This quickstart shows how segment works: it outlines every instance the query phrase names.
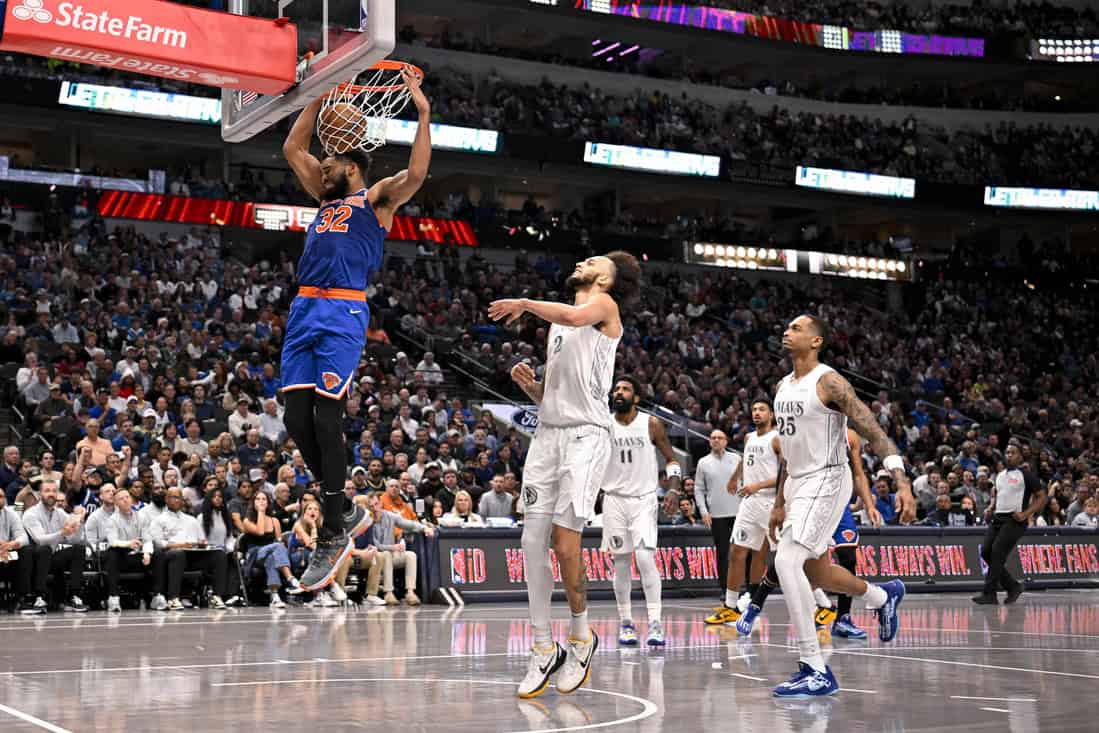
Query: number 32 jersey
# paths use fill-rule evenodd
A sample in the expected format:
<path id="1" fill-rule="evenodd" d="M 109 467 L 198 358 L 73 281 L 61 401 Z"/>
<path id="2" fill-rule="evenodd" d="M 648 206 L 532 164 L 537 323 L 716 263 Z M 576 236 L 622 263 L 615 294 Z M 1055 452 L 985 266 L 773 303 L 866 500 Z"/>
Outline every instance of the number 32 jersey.
<path id="1" fill-rule="evenodd" d="M 371 276 L 381 267 L 386 230 L 381 226 L 367 196 L 367 191 L 363 189 L 342 199 L 326 202 L 319 209 L 307 232 L 304 250 L 298 264 L 297 280 L 301 285 L 330 289 L 336 288 L 364 291 L 369 283 Z"/>
<path id="2" fill-rule="evenodd" d="M 793 372 L 780 382 L 774 405 L 780 444 L 788 475 L 797 479 L 832 466 L 847 465 L 847 419 L 845 415 L 825 406 L 817 394 L 817 384 L 822 376 L 835 370 L 825 365 L 819 364 L 801 379 L 795 379 Z"/>

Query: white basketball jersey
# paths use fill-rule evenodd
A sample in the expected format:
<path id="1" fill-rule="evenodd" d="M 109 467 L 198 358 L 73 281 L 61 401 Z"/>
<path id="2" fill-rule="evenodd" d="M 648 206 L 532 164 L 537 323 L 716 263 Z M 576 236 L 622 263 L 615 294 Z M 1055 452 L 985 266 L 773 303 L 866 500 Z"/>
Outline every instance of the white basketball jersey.
<path id="1" fill-rule="evenodd" d="M 651 439 L 649 429 L 650 416 L 639 411 L 630 425 L 624 425 L 612 417 L 611 421 L 612 451 L 601 488 L 607 493 L 618 496 L 639 497 L 656 491 L 659 478 L 659 467 L 656 455 L 656 449 Z"/>
<path id="2" fill-rule="evenodd" d="M 552 324 L 548 335 L 547 364 L 543 382 L 544 393 L 539 412 L 539 422 L 552 427 L 572 427 L 584 425 L 596 425 L 609 428 L 612 420 L 608 407 L 609 394 L 612 386 L 615 356 L 619 339 L 606 336 L 594 326 L 571 327 Z"/>
<path id="3" fill-rule="evenodd" d="M 754 484 L 776 479 L 778 474 L 778 457 L 773 448 L 773 440 L 778 433 L 776 428 L 762 435 L 758 435 L 756 431 L 749 433 L 745 441 L 743 460 L 744 464 L 743 476 L 742 480 L 744 485 Z M 773 487 L 759 491 L 757 495 L 775 497 L 777 488 Z"/>
<path id="4" fill-rule="evenodd" d="M 820 364 L 797 381 L 792 373 L 781 381 L 775 399 L 774 408 L 781 449 L 789 476 L 796 478 L 811 474 L 830 466 L 845 465 L 847 461 L 847 419 L 845 415 L 823 405 L 815 389 L 822 375 L 833 371 L 831 367 Z"/>

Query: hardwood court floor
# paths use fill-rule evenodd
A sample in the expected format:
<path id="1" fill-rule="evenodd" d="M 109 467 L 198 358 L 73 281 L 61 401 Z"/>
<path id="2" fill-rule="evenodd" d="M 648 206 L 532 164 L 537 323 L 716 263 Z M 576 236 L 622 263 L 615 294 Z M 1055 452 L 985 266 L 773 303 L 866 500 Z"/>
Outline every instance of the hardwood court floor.
<path id="1" fill-rule="evenodd" d="M 602 641 L 590 687 L 568 697 L 550 690 L 533 702 L 514 698 L 514 685 L 525 669 L 529 632 L 523 605 L 473 605 L 460 609 L 293 610 L 275 613 L 265 608 L 161 614 L 133 611 L 120 616 L 55 614 L 39 619 L 0 615 L 0 730 L 5 733 L 111 731 L 429 731 L 732 731 L 778 733 L 785 731 L 1082 731 L 1099 729 L 1094 703 L 1099 680 L 1099 592 L 1029 592 L 1013 607 L 976 607 L 966 595 L 909 595 L 902 609 L 902 629 L 895 643 L 832 641 L 829 660 L 844 690 L 834 699 L 776 703 L 769 690 L 792 672 L 796 658 L 782 598 L 773 598 L 750 641 L 738 639 L 733 629 L 714 632 L 701 624 L 706 602 L 669 600 L 664 606 L 668 645 L 663 651 L 618 648 L 614 604 L 594 603 L 590 613 Z M 637 627 L 643 628 L 644 603 L 634 600 Z M 871 615 L 858 610 L 856 620 L 873 632 Z"/>

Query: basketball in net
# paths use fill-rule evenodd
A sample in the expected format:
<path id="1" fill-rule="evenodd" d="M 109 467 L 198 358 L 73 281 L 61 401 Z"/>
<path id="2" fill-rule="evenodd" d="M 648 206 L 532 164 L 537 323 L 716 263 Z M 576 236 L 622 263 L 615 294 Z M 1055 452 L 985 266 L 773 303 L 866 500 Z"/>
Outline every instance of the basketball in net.
<path id="1" fill-rule="evenodd" d="M 392 60 L 383 60 L 374 65 L 356 80 L 338 85 L 325 96 L 317 121 L 317 135 L 327 155 L 335 155 L 357 149 L 369 152 L 386 143 L 387 122 L 404 109 L 410 98 L 410 93 L 401 76 L 402 69 L 409 68 L 417 78 L 423 79 L 423 72 L 416 66 Z"/>

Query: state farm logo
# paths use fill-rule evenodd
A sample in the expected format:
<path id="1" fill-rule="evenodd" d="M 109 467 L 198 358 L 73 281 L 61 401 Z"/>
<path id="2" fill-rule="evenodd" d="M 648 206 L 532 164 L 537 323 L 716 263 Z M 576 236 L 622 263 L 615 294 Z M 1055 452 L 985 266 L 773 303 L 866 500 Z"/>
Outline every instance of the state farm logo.
<path id="1" fill-rule="evenodd" d="M 12 10 L 12 14 L 14 18 L 25 21 L 30 20 L 45 24 L 51 22 L 53 18 L 52 13 L 44 8 L 44 3 L 40 0 L 23 0 L 23 4 L 18 6 L 14 6 Z"/>
<path id="2" fill-rule="evenodd" d="M 56 15 L 45 7 L 44 0 L 22 0 L 22 5 L 14 6 L 11 15 L 18 20 L 31 21 L 92 33 L 133 40 L 156 45 L 182 49 L 187 47 L 188 36 L 186 31 L 149 22 L 137 15 L 113 16 L 109 10 L 88 10 L 81 4 L 70 2 L 62 2 L 57 7 Z"/>

